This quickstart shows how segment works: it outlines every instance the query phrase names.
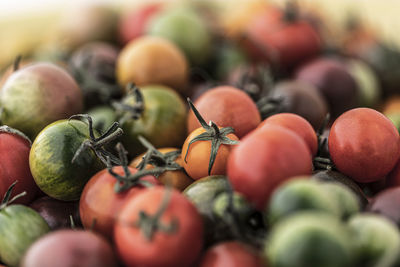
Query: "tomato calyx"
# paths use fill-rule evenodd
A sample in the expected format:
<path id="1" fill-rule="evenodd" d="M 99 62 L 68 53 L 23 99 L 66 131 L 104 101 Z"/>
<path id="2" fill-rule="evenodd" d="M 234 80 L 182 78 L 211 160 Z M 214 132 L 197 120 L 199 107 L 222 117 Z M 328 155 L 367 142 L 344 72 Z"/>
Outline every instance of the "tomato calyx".
<path id="1" fill-rule="evenodd" d="M 158 209 L 155 214 L 151 215 L 142 210 L 139 213 L 139 219 L 132 225 L 140 229 L 141 229 L 143 233 L 147 240 L 151 241 L 154 235 L 157 231 L 166 233 L 167 234 L 172 234 L 176 233 L 179 227 L 179 222 L 174 216 L 169 224 L 165 224 L 160 221 L 162 216 L 166 211 L 170 202 L 172 192 L 172 188 L 167 186 L 163 197 L 160 205 Z"/>
<path id="2" fill-rule="evenodd" d="M 184 161 L 187 162 L 187 157 L 190 146 L 194 143 L 198 141 L 211 141 L 211 149 L 208 170 L 208 174 L 211 175 L 211 170 L 215 161 L 219 148 L 221 144 L 230 145 L 234 145 L 239 143 L 239 141 L 230 139 L 227 135 L 235 132 L 233 127 L 224 127 L 220 129 L 215 123 L 211 121 L 208 125 L 195 107 L 190 98 L 187 98 L 189 105 L 197 119 L 205 131 L 195 137 L 189 142 L 187 150 L 185 154 Z"/>
<path id="3" fill-rule="evenodd" d="M 0 204 L 0 210 L 4 209 L 6 207 L 13 202 L 21 197 L 26 195 L 26 191 L 21 192 L 23 193 L 18 194 L 12 198 L 11 197 L 12 191 L 15 186 L 16 185 L 18 181 L 16 181 L 12 184 L 11 184 L 4 196 Z"/>
<path id="4" fill-rule="evenodd" d="M 20 63 L 22 59 L 22 55 L 18 55 L 15 59 L 13 63 L 13 72 L 17 71 L 20 67 Z"/>
<path id="5" fill-rule="evenodd" d="M 132 97 L 134 98 L 135 102 L 134 104 L 128 104 L 122 101 L 119 102 L 117 101 L 112 102 L 112 105 L 119 115 L 121 116 L 119 121 L 121 125 L 122 124 L 126 121 L 130 119 L 134 119 L 135 120 L 139 119 L 142 115 L 144 110 L 145 105 L 143 96 L 139 88 L 133 83 L 129 83 L 126 88 L 127 92 L 127 97 L 133 96 Z"/>
<path id="6" fill-rule="evenodd" d="M 329 151 L 326 151 L 327 144 L 328 138 L 323 136 L 324 131 L 330 120 L 330 114 L 328 113 L 325 118 L 323 122 L 317 132 L 318 149 L 317 150 L 316 157 L 313 158 L 313 169 L 316 170 L 335 170 L 335 167 L 329 155 Z"/>
<path id="7" fill-rule="evenodd" d="M 29 146 L 33 145 L 32 144 L 32 143 L 29 137 L 28 137 L 22 132 L 14 128 L 10 127 L 6 125 L 2 125 L 1 127 L 0 125 L 0 133 L 6 133 L 16 135 L 21 138 L 25 140 L 29 143 Z M 1 115 L 1 110 L 0 112 L 0 117 Z"/>
<path id="8" fill-rule="evenodd" d="M 90 138 L 83 141 L 81 145 L 75 153 L 71 161 L 73 163 L 78 159 L 82 152 L 90 148 L 103 163 L 107 166 L 107 162 L 110 161 L 114 164 L 121 165 L 120 160 L 111 153 L 104 148 L 104 144 L 105 145 L 111 142 L 123 134 L 123 130 L 119 126 L 119 122 L 114 122 L 100 137 L 96 138 L 94 134 L 92 118 L 87 114 L 77 114 L 72 116 L 68 119 L 69 121 L 73 119 L 80 120 L 84 119 L 87 121 L 88 125 L 89 134 Z"/>
<path id="9" fill-rule="evenodd" d="M 279 113 L 283 113 L 285 111 L 284 108 L 283 104 L 284 98 L 282 97 L 276 97 L 266 96 L 259 99 L 256 103 L 257 107 L 263 120 L 271 116 Z"/>
<path id="10" fill-rule="evenodd" d="M 146 187 L 150 187 L 153 185 L 145 181 L 142 181 L 141 178 L 149 174 L 142 175 L 142 174 L 138 175 L 137 173 L 133 174 L 129 171 L 128 164 L 127 152 L 121 143 L 116 144 L 116 149 L 118 152 L 120 164 L 119 165 L 123 168 L 124 175 L 119 175 L 113 171 L 113 166 L 111 162 L 111 158 L 107 155 L 107 162 L 106 167 L 109 174 L 113 176 L 119 182 L 115 183 L 114 190 L 117 194 L 127 190 L 132 187 L 139 185 Z"/>
<path id="11" fill-rule="evenodd" d="M 298 4 L 295 0 L 291 0 L 286 2 L 285 7 L 283 11 L 283 15 L 282 20 L 285 22 L 289 23 L 293 23 L 299 20 L 299 9 Z"/>
<path id="12" fill-rule="evenodd" d="M 255 101 L 257 101 L 261 98 L 266 95 L 269 90 L 273 87 L 274 81 L 271 71 L 270 67 L 266 65 L 257 65 L 255 66 L 241 66 L 244 70 L 235 85 L 235 87 L 242 89 L 246 93 Z"/>

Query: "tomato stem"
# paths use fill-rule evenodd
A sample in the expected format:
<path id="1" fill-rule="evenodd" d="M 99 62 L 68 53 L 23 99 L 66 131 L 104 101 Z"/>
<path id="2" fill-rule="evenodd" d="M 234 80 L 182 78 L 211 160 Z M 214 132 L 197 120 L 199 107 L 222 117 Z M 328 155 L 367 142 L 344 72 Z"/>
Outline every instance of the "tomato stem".
<path id="1" fill-rule="evenodd" d="M 135 120 L 139 119 L 142 115 L 143 114 L 145 105 L 143 96 L 140 89 L 133 83 L 129 83 L 127 86 L 127 97 L 133 96 L 134 100 L 135 100 L 134 104 L 126 104 L 123 99 L 120 103 L 116 101 L 112 102 L 112 105 L 117 112 L 117 113 L 122 114 L 120 118 L 119 123 L 122 124 L 126 121 L 130 119 L 134 119 Z"/>
<path id="2" fill-rule="evenodd" d="M 10 199 L 13 189 L 17 183 L 19 181 L 14 181 L 16 182 L 12 183 L 6 192 L 0 205 L 0 210 L 4 209 L 6 207 L 13 202 L 21 197 L 26 195 L 26 191 L 22 192 L 23 193 L 18 194 L 11 199 L 10 201 Z"/>
<path id="3" fill-rule="evenodd" d="M 139 213 L 139 217 L 138 221 L 134 223 L 134 226 L 142 230 L 145 237 L 150 241 L 153 239 L 154 234 L 158 231 L 163 232 L 167 234 L 171 234 L 175 233 L 178 229 L 179 225 L 178 221 L 174 216 L 169 224 L 164 224 L 160 221 L 162 216 L 166 211 L 171 200 L 172 188 L 166 186 L 165 193 L 161 202 L 159 208 L 154 215 L 151 215 L 142 210 Z"/>
<path id="4" fill-rule="evenodd" d="M 207 124 L 204 119 L 195 107 L 190 98 L 187 98 L 188 103 L 194 114 L 201 125 L 206 131 L 202 133 L 193 138 L 189 143 L 185 154 L 184 161 L 187 162 L 187 156 L 191 145 L 196 142 L 201 141 L 211 141 L 211 149 L 208 170 L 208 174 L 210 175 L 213 166 L 220 146 L 221 144 L 230 145 L 234 145 L 239 143 L 239 141 L 230 139 L 226 136 L 229 134 L 234 133 L 234 129 L 231 127 L 225 127 L 220 129 L 215 123 L 211 121 Z"/>
<path id="5" fill-rule="evenodd" d="M 20 67 L 20 63 L 22 58 L 22 55 L 18 55 L 15 59 L 13 63 L 13 72 L 17 71 Z"/>
<path id="6" fill-rule="evenodd" d="M 242 74 L 237 81 L 234 86 L 241 89 L 245 92 L 254 100 L 252 101 L 258 101 L 262 97 L 266 95 L 272 89 L 274 84 L 274 80 L 271 69 L 268 65 L 259 65 L 253 66 L 245 65 L 241 67 L 243 69 Z"/>

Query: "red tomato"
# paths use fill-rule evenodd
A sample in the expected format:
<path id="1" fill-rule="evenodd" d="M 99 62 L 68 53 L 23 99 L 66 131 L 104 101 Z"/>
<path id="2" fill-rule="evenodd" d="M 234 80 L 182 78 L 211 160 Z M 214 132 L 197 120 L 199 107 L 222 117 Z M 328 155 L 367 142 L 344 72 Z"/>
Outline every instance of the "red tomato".
<path id="1" fill-rule="evenodd" d="M 261 121 L 261 118 L 256 105 L 248 95 L 242 91 L 234 87 L 228 86 L 218 86 L 206 92 L 197 99 L 194 104 L 207 123 L 211 120 L 220 127 L 233 127 L 235 130 L 235 134 L 240 138 L 242 137 L 252 130 L 256 128 Z M 191 110 L 188 116 L 188 132 L 191 132 L 201 126 Z"/>
<path id="2" fill-rule="evenodd" d="M 291 130 L 300 136 L 305 142 L 309 148 L 313 156 L 316 155 L 318 147 L 318 142 L 316 133 L 310 123 L 302 117 L 298 115 L 290 113 L 280 113 L 267 118 L 260 124 L 258 128 L 264 127 L 266 125 L 276 125 L 281 126 L 290 130 Z"/>
<path id="3" fill-rule="evenodd" d="M 85 186 L 80 199 L 79 208 L 82 223 L 85 228 L 90 229 L 92 226 L 94 230 L 111 239 L 113 232 L 113 227 L 118 214 L 121 208 L 127 199 L 130 199 L 143 189 L 143 186 L 135 186 L 126 191 L 117 194 L 114 190 L 114 185 L 118 182 L 116 178 L 111 175 L 106 169 L 104 169 L 91 178 Z M 151 176 L 142 177 L 142 179 L 153 184 L 159 184 L 155 177 Z M 124 175 L 123 167 L 119 166 L 112 169 L 114 172 L 122 176 Z M 138 170 L 129 167 L 129 169 L 133 175 Z"/>
<path id="4" fill-rule="evenodd" d="M 175 231 L 167 232 L 160 229 L 155 229 L 151 238 L 147 238 L 142 228 L 138 226 L 139 218 L 145 213 L 150 216 L 154 216 L 159 210 L 165 200 L 165 194 L 168 193 L 164 187 L 155 187 L 143 191 L 132 199 L 128 199 L 119 216 L 115 226 L 114 237 L 116 248 L 122 260 L 127 267 L 140 266 L 152 267 L 193 266 L 201 251 L 203 244 L 203 223 L 202 219 L 194 205 L 177 190 L 171 189 L 168 203 L 163 213 L 161 214 L 159 222 L 166 227 L 170 226 L 174 221 L 176 226 Z"/>
<path id="5" fill-rule="evenodd" d="M 226 242 L 220 243 L 212 247 L 207 251 L 203 257 L 199 267 L 242 267 L 244 266 L 249 267 L 261 267 L 265 266 L 260 255 L 258 254 L 256 250 L 249 246 L 243 243 L 236 241 Z"/>
<path id="6" fill-rule="evenodd" d="M 227 171 L 228 177 L 235 191 L 241 193 L 259 209 L 262 210 L 267 203 L 271 194 L 276 187 L 283 182 L 294 176 L 311 174 L 312 166 L 312 157 L 309 149 L 303 139 L 298 135 L 292 131 L 276 125 L 269 125 L 256 130 L 251 133 L 241 140 L 239 144 L 235 146 L 228 160 Z"/>
<path id="7" fill-rule="evenodd" d="M 32 176 L 29 166 L 29 154 L 31 145 L 29 140 L 15 133 L 10 133 L 5 126 L 0 129 L 0 198 L 2 198 L 11 184 L 17 180 L 18 181 L 13 191 L 12 197 L 13 196 L 26 191 L 27 194 L 16 201 L 17 203 L 26 204 L 30 203 L 34 198 L 38 191 L 36 184 Z"/>
<path id="8" fill-rule="evenodd" d="M 271 20 L 269 11 L 256 15 L 253 20 L 249 23 L 245 33 L 245 44 L 255 59 L 262 59 L 277 65 L 289 68 L 294 66 L 299 63 L 315 56 L 320 52 L 322 44 L 319 36 L 317 32 L 308 22 L 300 20 L 288 21 L 282 17 L 278 20 Z"/>
<path id="9" fill-rule="evenodd" d="M 339 171 L 352 178 L 358 182 L 365 183 L 377 181 L 384 178 L 394 167 L 400 155 L 400 140 L 398 131 L 391 121 L 382 114 L 375 110 L 367 108 L 356 108 L 342 114 L 333 124 L 331 128 L 328 140 L 329 151 L 333 162 Z"/>
<path id="10" fill-rule="evenodd" d="M 133 11 L 128 13 L 122 17 L 119 23 L 119 35 L 121 43 L 124 45 L 136 38 L 144 34 L 145 31 L 149 22 L 153 17 L 156 14 L 162 9 L 162 3 L 151 3 L 153 4 L 148 4 L 138 9 L 133 10 Z"/>

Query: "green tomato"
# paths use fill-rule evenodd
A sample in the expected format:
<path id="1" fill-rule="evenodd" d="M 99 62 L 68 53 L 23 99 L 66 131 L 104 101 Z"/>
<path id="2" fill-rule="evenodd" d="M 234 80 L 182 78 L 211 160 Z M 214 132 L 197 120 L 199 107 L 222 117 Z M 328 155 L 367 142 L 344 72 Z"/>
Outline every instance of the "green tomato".
<path id="1" fill-rule="evenodd" d="M 155 17 L 149 24 L 147 31 L 150 35 L 153 35 L 163 37 L 171 41 L 181 48 L 191 62 L 196 65 L 200 65 L 206 62 L 211 52 L 211 35 L 204 20 L 193 10 L 187 7 L 181 7 L 179 8 L 167 9 Z"/>
<path id="2" fill-rule="evenodd" d="M 355 243 L 357 259 L 357 266 L 370 267 L 384 267 L 399 266 L 400 262 L 400 234 L 398 228 L 391 222 L 385 218 L 374 214 L 359 214 L 352 217 L 349 222 L 350 229 L 353 233 L 353 238 Z"/>
<path id="3" fill-rule="evenodd" d="M 392 122 L 395 126 L 399 132 L 400 134 L 400 112 L 391 112 L 393 113 L 385 114 Z"/>
<path id="4" fill-rule="evenodd" d="M 265 221 L 273 224 L 278 222 L 289 215 L 292 215 L 300 211 L 313 210 L 324 212 L 339 216 L 340 214 L 340 210 L 337 201 L 330 193 L 325 191 L 320 183 L 316 181 L 308 179 L 292 179 L 285 183 L 275 190 L 269 203 L 267 212 L 265 214 L 266 216 Z"/>
<path id="5" fill-rule="evenodd" d="M 336 183 L 325 183 L 320 185 L 321 189 L 322 189 L 333 198 L 339 208 L 342 218 L 347 218 L 356 213 L 360 211 L 360 203 L 356 195 L 347 187 L 343 185 Z"/>
<path id="6" fill-rule="evenodd" d="M 37 212 L 30 208 L 22 205 L 10 205 L 0 210 L 0 260 L 9 266 L 14 267 L 18 266 L 27 249 L 39 238 L 51 230 L 46 222 Z"/>
<path id="7" fill-rule="evenodd" d="M 352 266 L 352 247 L 348 228 L 338 220 L 338 218 L 327 213 L 319 212 L 303 212 L 289 217 L 279 223 L 274 227 L 265 243 L 263 253 L 266 258 L 269 267 L 348 267 Z"/>
<path id="8" fill-rule="evenodd" d="M 34 179 L 36 183 L 43 192 L 52 197 L 61 200 L 67 201 L 78 200 L 85 184 L 94 174 L 105 167 L 97 157 L 94 152 L 89 149 L 84 150 L 72 164 L 72 160 L 76 152 L 83 142 L 89 138 L 89 128 L 87 124 L 81 121 L 75 120 L 60 120 L 49 125 L 39 133 L 32 145 L 29 157 L 30 168 Z"/>
<path id="9" fill-rule="evenodd" d="M 160 85 L 151 85 L 141 87 L 141 91 L 144 99 L 144 110 L 138 119 L 127 119 L 120 125 L 124 132 L 122 139 L 123 144 L 131 156 L 139 155 L 145 151 L 145 147 L 139 142 L 138 135 L 142 136 L 157 148 L 166 147 L 181 147 L 186 137 L 186 121 L 187 111 L 185 103 L 175 91 L 168 87 Z M 122 102 L 132 106 L 135 102 L 134 96 L 128 95 Z"/>

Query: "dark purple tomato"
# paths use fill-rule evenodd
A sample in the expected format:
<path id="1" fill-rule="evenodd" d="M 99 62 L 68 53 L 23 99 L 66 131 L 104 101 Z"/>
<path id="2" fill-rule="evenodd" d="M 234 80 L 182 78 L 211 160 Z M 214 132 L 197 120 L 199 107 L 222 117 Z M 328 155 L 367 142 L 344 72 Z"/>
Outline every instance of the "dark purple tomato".
<path id="1" fill-rule="evenodd" d="M 84 267 L 117 267 L 117 261 L 111 246 L 107 241 L 91 231 L 71 230 L 60 230 L 51 233 L 45 236 L 34 243 L 25 254 L 21 267 L 73 267 L 77 266 Z"/>
<path id="2" fill-rule="evenodd" d="M 70 71 L 73 75 L 83 91 L 86 109 L 95 105 L 110 103 L 111 98 L 115 98 L 120 96 L 122 92 L 118 85 L 116 84 L 115 69 L 116 60 L 118 56 L 118 51 L 116 47 L 104 42 L 91 42 L 93 43 L 88 43 L 75 50 L 69 61 L 69 67 Z"/>
<path id="3" fill-rule="evenodd" d="M 345 63 L 338 58 L 320 57 L 300 67 L 295 75 L 297 79 L 314 85 L 325 98 L 328 104 L 332 119 L 335 118 L 344 112 L 358 105 L 358 92 L 357 83 L 351 75 Z"/>
<path id="4" fill-rule="evenodd" d="M 313 85 L 309 84 L 306 82 L 292 80 L 280 81 L 275 85 L 271 93 L 271 99 L 277 99 L 277 105 L 276 109 L 277 113 L 287 112 L 288 113 L 294 113 L 301 116 L 307 120 L 313 127 L 316 131 L 322 124 L 328 111 L 327 103 L 324 98 Z"/>
<path id="5" fill-rule="evenodd" d="M 367 211 L 377 213 L 391 220 L 399 226 L 400 226 L 400 208 L 399 210 L 400 202 L 400 187 L 399 186 L 387 189 L 381 192 L 375 196 L 367 207 Z"/>
<path id="6" fill-rule="evenodd" d="M 71 224 L 70 219 L 71 214 L 76 227 L 77 226 L 80 225 L 79 206 L 79 202 L 77 201 L 69 202 L 57 200 L 47 196 L 34 200 L 30 205 L 30 207 L 38 212 L 45 220 L 48 224 L 51 229 L 54 230 L 62 228 L 70 228 Z"/>

